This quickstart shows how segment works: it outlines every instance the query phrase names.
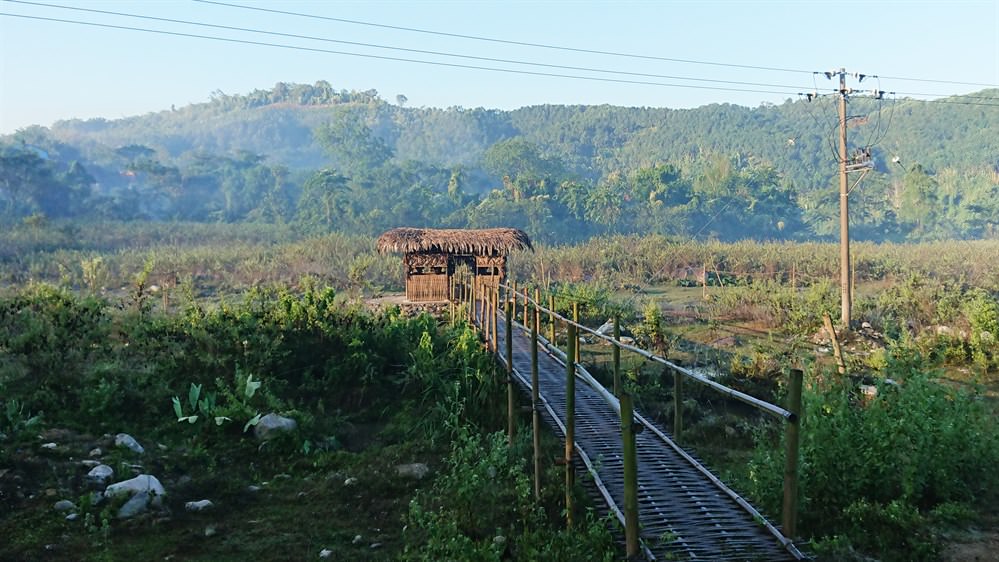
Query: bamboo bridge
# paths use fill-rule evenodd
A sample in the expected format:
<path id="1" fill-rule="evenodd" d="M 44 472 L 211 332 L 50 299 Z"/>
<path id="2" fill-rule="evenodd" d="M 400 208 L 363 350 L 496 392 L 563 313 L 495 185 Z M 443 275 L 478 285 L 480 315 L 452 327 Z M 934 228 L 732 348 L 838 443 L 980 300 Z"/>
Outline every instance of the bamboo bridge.
<path id="1" fill-rule="evenodd" d="M 461 310 L 475 324 L 506 369 L 509 377 L 509 431 L 512 437 L 514 412 L 514 386 L 531 395 L 534 438 L 535 494 L 540 487 L 539 424 L 545 421 L 565 442 L 567 524 L 572 525 L 572 487 L 577 473 L 591 475 L 590 491 L 623 525 L 628 558 L 654 560 L 771 561 L 807 559 L 789 538 L 794 536 L 796 522 L 798 441 L 801 371 L 791 373 L 791 405 L 785 409 L 724 386 L 643 349 L 621 343 L 615 321 L 614 337 L 590 329 L 542 305 L 537 291 L 533 297 L 501 283 L 489 288 L 455 282 L 451 289 L 452 315 Z M 674 434 L 682 429 L 682 381 L 694 381 L 781 419 L 786 425 L 787 459 L 784 474 L 784 508 L 779 529 L 676 442 L 676 436 L 633 409 L 631 396 L 622 389 L 620 378 L 620 351 L 633 352 L 673 370 L 675 407 Z M 580 331 L 613 344 L 615 382 L 613 392 L 596 381 L 578 360 Z M 566 327 L 565 351 L 552 344 L 556 322 Z M 541 335 L 542 314 L 550 320 L 550 339 Z"/>

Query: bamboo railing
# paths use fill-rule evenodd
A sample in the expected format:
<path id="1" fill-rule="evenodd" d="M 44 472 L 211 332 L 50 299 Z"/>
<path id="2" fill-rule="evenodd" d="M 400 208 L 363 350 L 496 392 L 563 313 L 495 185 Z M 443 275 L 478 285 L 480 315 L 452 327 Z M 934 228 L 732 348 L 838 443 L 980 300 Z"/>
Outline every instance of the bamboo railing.
<path id="1" fill-rule="evenodd" d="M 673 447 L 677 453 L 698 468 L 705 478 L 720 488 L 773 534 L 791 554 L 800 559 L 802 555 L 790 540 L 796 535 L 798 492 L 798 465 L 801 407 L 802 371 L 791 370 L 787 409 L 754 397 L 716 382 L 644 349 L 621 342 L 619 319 L 614 317 L 613 336 L 608 336 L 579 323 L 578 303 L 572 303 L 572 320 L 554 311 L 554 296 L 549 296 L 546 308 L 537 289 L 532 299 L 526 286 L 519 291 L 514 281 L 489 288 L 489 294 L 476 294 L 475 284 L 456 280 L 449 293 L 466 308 L 468 321 L 478 323 L 489 347 L 505 363 L 508 382 L 508 440 L 513 441 L 515 409 L 512 340 L 513 329 L 520 329 L 530 333 L 532 425 L 534 457 L 534 494 L 540 498 L 541 465 L 540 450 L 540 415 L 542 399 L 538 390 L 538 348 L 543 347 L 566 364 L 566 409 L 564 422 L 548 410 L 565 435 L 565 456 L 559 461 L 565 465 L 565 495 L 567 526 L 572 526 L 572 488 L 574 484 L 573 451 L 579 454 L 587 469 L 597 477 L 596 471 L 584 452 L 574 442 L 575 413 L 574 408 L 576 379 L 592 388 L 620 416 L 623 453 L 624 506 L 619 508 L 596 477 L 596 486 L 625 529 L 626 549 L 629 558 L 639 555 L 640 549 L 651 555 L 639 542 L 637 459 L 635 441 L 636 430 L 648 428 Z M 683 430 L 682 406 L 684 377 L 725 396 L 749 405 L 784 422 L 786 450 L 783 490 L 782 531 L 775 528 L 747 501 L 732 490 L 677 445 Z M 672 440 L 633 409 L 633 398 L 621 381 L 621 350 L 630 352 L 666 367 L 674 373 L 674 434 Z M 580 332 L 612 344 L 613 392 L 595 380 L 580 362 Z M 500 303 L 503 303 L 506 333 L 504 356 L 499 355 L 497 338 Z M 564 351 L 556 346 L 556 322 L 566 326 L 567 339 Z M 548 339 L 540 333 L 542 313 L 548 316 L 550 330 Z M 518 322 L 520 302 L 523 306 L 522 323 Z"/>

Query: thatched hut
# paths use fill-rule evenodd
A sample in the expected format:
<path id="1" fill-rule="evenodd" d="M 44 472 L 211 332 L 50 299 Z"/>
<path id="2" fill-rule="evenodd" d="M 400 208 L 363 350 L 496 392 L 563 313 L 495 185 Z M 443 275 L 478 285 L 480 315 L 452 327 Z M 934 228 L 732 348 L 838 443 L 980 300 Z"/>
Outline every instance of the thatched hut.
<path id="1" fill-rule="evenodd" d="M 403 253 L 406 276 L 406 298 L 412 302 L 442 301 L 448 299 L 452 278 L 461 265 L 467 265 L 474 276 L 476 287 L 496 286 L 506 276 L 506 258 L 510 251 L 517 249 L 533 249 L 527 234 L 518 229 L 502 228 L 472 230 L 466 229 L 443 229 L 397 228 L 384 233 L 377 239 L 377 250 L 382 253 Z"/>

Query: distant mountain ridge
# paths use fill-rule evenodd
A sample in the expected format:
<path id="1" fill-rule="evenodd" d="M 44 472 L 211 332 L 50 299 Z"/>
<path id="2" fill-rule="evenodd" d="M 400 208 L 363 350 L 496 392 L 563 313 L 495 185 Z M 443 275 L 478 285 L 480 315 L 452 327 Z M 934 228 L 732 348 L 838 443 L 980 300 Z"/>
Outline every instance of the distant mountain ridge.
<path id="1" fill-rule="evenodd" d="M 539 146 L 546 154 L 559 157 L 576 173 L 595 179 L 616 171 L 694 158 L 707 153 L 737 155 L 769 162 L 804 192 L 827 184 L 837 169 L 829 146 L 835 134 L 836 116 L 832 98 L 810 102 L 799 100 L 752 108 L 718 103 L 693 109 L 633 108 L 606 105 L 592 106 L 538 105 L 507 111 L 478 108 L 414 108 L 385 101 L 374 90 L 356 91 L 336 90 L 323 80 L 312 85 L 278 83 L 274 88 L 235 96 L 216 91 L 208 102 L 122 119 L 65 120 L 53 124 L 49 134 L 56 139 L 79 147 L 90 159 L 99 160 L 99 151 L 134 144 L 150 146 L 168 159 L 184 159 L 198 153 L 231 154 L 242 150 L 267 156 L 268 161 L 295 169 L 314 169 L 331 163 L 312 132 L 341 112 L 355 115 L 389 146 L 397 160 L 414 160 L 446 166 L 476 164 L 491 144 L 519 136 Z M 984 90 L 971 97 L 929 102 L 904 99 L 879 102 L 862 98 L 852 99 L 850 110 L 863 124 L 850 129 L 857 147 L 879 139 L 872 150 L 882 171 L 892 173 L 892 158 L 932 170 L 951 168 L 963 170 L 999 165 L 999 105 L 966 103 L 999 95 L 999 90 Z"/>

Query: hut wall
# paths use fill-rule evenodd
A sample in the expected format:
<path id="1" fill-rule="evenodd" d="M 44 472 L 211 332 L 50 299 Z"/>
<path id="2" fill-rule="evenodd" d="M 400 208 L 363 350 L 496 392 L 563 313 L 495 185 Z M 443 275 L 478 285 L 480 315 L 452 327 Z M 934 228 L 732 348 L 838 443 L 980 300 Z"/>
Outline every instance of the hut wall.
<path id="1" fill-rule="evenodd" d="M 406 299 L 412 302 L 443 301 L 448 300 L 449 287 L 448 276 L 445 272 L 445 274 L 427 274 L 409 275 L 406 279 Z"/>

